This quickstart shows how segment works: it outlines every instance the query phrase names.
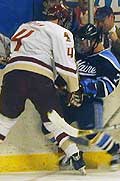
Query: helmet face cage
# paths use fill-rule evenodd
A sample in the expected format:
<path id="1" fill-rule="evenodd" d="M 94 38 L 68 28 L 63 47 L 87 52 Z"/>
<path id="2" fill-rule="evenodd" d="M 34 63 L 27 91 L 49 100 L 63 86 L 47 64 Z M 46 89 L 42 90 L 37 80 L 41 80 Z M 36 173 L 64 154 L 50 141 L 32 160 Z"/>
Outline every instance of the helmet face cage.
<path id="1" fill-rule="evenodd" d="M 80 54 L 85 55 L 90 55 L 94 53 L 94 50 L 97 46 L 100 41 L 101 43 L 101 32 L 97 30 L 97 29 L 94 25 L 90 24 L 88 24 L 86 25 L 81 28 L 80 29 L 77 34 L 75 41 L 76 41 L 77 50 Z"/>

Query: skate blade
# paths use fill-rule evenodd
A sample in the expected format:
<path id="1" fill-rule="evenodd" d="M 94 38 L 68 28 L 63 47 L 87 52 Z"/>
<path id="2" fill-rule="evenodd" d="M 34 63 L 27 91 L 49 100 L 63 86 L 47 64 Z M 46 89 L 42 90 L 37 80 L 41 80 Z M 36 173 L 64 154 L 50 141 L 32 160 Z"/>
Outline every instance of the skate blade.
<path id="1" fill-rule="evenodd" d="M 62 167 L 64 166 L 59 166 L 59 169 L 62 171 L 71 171 L 72 170 L 73 172 L 73 167 L 70 165 L 66 166 Z"/>
<path id="2" fill-rule="evenodd" d="M 79 169 L 79 170 L 81 174 L 82 175 L 86 175 L 87 174 L 86 169 L 86 167 L 84 165 L 83 167 Z"/>

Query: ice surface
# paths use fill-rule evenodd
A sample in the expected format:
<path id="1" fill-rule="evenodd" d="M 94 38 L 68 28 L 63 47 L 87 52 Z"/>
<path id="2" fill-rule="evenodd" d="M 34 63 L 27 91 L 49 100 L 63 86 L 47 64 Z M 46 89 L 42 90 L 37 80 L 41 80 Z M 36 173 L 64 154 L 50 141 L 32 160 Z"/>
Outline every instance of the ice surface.
<path id="1" fill-rule="evenodd" d="M 82 176 L 76 171 L 65 171 L 45 172 L 37 172 L 13 173 L 0 174 L 0 181 L 120 181 L 120 171 L 116 171 L 112 172 L 108 171 L 92 170 L 87 170 L 87 174 L 86 176 Z"/>

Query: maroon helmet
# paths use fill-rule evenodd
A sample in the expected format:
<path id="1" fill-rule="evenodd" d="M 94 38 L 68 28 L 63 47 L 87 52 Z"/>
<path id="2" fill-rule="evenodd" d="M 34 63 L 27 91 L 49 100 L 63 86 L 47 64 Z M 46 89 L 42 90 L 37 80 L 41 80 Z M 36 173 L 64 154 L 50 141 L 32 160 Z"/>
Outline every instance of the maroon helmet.
<path id="1" fill-rule="evenodd" d="M 59 24 L 61 25 L 65 23 L 65 21 L 69 19 L 69 12 L 67 8 L 67 7 L 64 6 L 62 2 L 61 4 L 60 1 L 49 0 L 45 0 L 43 6 L 44 4 L 44 9 L 43 13 L 46 17 L 46 19 L 57 19 L 59 20 Z"/>
<path id="2" fill-rule="evenodd" d="M 62 4 L 57 4 L 53 6 L 49 8 L 48 8 L 47 12 L 47 16 L 53 16 L 59 19 L 61 18 L 65 18 L 68 17 L 68 11 L 66 7 Z"/>

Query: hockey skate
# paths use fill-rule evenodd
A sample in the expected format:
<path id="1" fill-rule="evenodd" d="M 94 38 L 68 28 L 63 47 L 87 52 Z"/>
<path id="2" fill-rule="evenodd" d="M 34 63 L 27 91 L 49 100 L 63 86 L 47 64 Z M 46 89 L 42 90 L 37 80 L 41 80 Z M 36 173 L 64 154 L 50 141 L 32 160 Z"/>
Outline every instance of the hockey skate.
<path id="1" fill-rule="evenodd" d="M 86 170 L 85 169 L 86 165 L 83 159 L 83 152 L 80 151 L 74 154 L 69 158 L 66 156 L 65 156 L 61 159 L 59 163 L 60 167 L 65 168 L 67 168 L 67 170 L 69 169 L 72 170 L 70 169 L 74 170 L 72 169 L 76 170 L 79 170 L 81 174 L 82 175 L 86 175 Z"/>

